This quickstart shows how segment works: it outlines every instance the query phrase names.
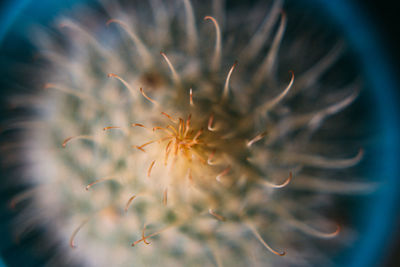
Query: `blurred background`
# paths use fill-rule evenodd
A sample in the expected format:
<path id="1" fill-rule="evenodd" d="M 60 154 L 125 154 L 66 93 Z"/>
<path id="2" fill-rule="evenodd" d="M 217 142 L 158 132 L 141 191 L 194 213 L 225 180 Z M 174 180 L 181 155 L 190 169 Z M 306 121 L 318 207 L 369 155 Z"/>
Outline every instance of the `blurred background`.
<path id="1" fill-rule="evenodd" d="M 375 33 L 375 38 L 379 38 L 380 48 L 394 77 L 400 77 L 400 70 L 399 66 L 400 58 L 400 43 L 399 39 L 400 33 L 400 27 L 398 27 L 399 13 L 399 9 L 395 7 L 396 2 L 392 0 L 348 0 L 348 2 L 353 2 L 363 17 L 367 18 L 371 32 Z M 394 216 L 393 223 L 394 227 L 388 231 L 391 232 L 391 239 L 385 244 L 384 253 L 380 258 L 382 259 L 380 263 L 374 263 L 373 266 L 400 266 L 400 196 L 397 196 L 397 202 L 394 204 L 399 206 L 398 211 Z M 19 1 L 13 0 L 2 0 L 0 3 L 0 41 L 4 37 L 15 16 L 19 10 L 25 8 L 24 2 L 29 1 L 20 1 L 21 4 L 15 6 L 11 10 L 7 8 Z M 16 258 L 20 257 L 24 259 L 15 262 L 12 266 L 42 266 L 43 264 L 40 258 L 36 263 L 31 263 L 29 252 L 22 252 L 20 253 L 16 250 L 12 250 L 14 254 L 6 256 L 6 261 L 12 261 L 11 258 Z M 5 224 L 3 223 L 9 215 L 1 213 L 0 216 L 0 248 L 2 254 L 8 251 L 9 242 L 3 234 L 7 231 Z M 395 92 L 396 102 L 400 104 L 400 86 L 395 85 Z M 7 51 L 0 42 L 0 60 Z M 0 96 L 3 97 L 8 93 L 0 87 Z M 1 259 L 3 255 L 0 255 L 0 267 L 7 266 Z M 23 48 L 16 45 L 15 49 L 21 49 L 21 53 L 25 53 Z M 400 114 L 393 114 L 394 117 L 398 118 Z M 0 184 L 2 175 L 4 173 L 0 173 Z M 395 147 L 394 150 L 400 150 L 400 148 Z M 2 202 L 6 198 L 0 197 Z M 58 8 L 55 3 L 53 8 Z M 72 4 L 75 0 L 69 0 Z"/>
<path id="2" fill-rule="evenodd" d="M 396 1 L 388 0 L 355 0 L 360 9 L 366 12 L 366 15 L 375 27 L 375 31 L 378 33 L 385 50 L 389 63 L 395 76 L 400 78 L 400 27 L 396 26 L 398 25 L 399 17 L 398 8 L 395 9 Z M 387 253 L 381 266 L 385 266 L 389 267 L 396 266 L 400 266 L 400 196 L 398 199 L 398 212 L 395 221 L 395 227 L 393 230 L 393 237 L 387 246 L 388 246 Z M 400 105 L 400 86 L 397 84 L 397 98 L 398 108 Z"/>

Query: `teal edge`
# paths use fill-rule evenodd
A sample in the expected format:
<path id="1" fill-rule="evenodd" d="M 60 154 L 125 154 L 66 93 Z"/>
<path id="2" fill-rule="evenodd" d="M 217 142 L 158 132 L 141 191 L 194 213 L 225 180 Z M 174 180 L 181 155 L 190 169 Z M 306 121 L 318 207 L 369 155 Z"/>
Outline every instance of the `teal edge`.
<path id="1" fill-rule="evenodd" d="M 349 1 L 343 0 L 317 0 L 327 7 L 328 12 L 335 19 L 357 51 L 363 70 L 371 85 L 373 96 L 376 100 L 378 117 L 382 131 L 380 138 L 381 151 L 385 154 L 375 157 L 381 161 L 379 165 L 381 170 L 380 179 L 386 181 L 377 193 L 376 198 L 370 205 L 371 216 L 365 220 L 367 234 L 362 236 L 349 266 L 354 267 L 380 266 L 394 237 L 392 229 L 397 229 L 396 221 L 399 214 L 397 205 L 400 200 L 398 192 L 400 185 L 400 179 L 398 179 L 400 153 L 399 138 L 400 134 L 399 127 L 399 110 L 396 104 L 399 100 L 396 77 L 384 45 L 380 40 L 378 30 L 366 17 L 367 15 Z"/>
<path id="2" fill-rule="evenodd" d="M 385 157 L 381 157 L 383 162 L 381 164 L 383 172 L 382 176 L 390 182 L 381 188 L 378 199 L 372 204 L 372 208 L 374 216 L 367 221 L 367 230 L 369 233 L 360 243 L 360 245 L 349 266 L 355 267 L 374 266 L 378 266 L 382 259 L 376 255 L 385 255 L 384 251 L 385 247 L 380 245 L 387 243 L 392 238 L 390 230 L 395 228 L 394 218 L 397 212 L 396 202 L 398 204 L 397 188 L 400 188 L 400 181 L 394 174 L 399 172 L 396 165 L 399 158 L 399 141 L 397 137 L 400 136 L 399 130 L 398 119 L 399 110 L 396 107 L 395 101 L 399 99 L 396 90 L 394 75 L 386 61 L 387 55 L 383 54 L 374 28 L 349 1 L 339 0 L 310 0 L 324 5 L 331 16 L 336 18 L 339 24 L 357 49 L 363 64 L 365 73 L 370 77 L 374 95 L 378 101 L 381 124 L 384 130 L 382 138 L 382 145 L 386 153 Z M 0 26 L 0 42 L 2 41 L 7 32 L 21 12 L 28 6 L 31 0 L 11 1 L 6 3 L 2 11 L 0 11 L 0 17 L 4 21 Z M 0 258 L 0 267 L 5 267 L 3 262 Z"/>

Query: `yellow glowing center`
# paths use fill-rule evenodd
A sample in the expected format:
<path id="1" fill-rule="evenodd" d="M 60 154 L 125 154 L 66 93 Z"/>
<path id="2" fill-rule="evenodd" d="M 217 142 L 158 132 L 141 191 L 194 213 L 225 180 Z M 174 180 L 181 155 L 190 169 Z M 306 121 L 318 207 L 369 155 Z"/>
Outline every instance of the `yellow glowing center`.
<path id="1" fill-rule="evenodd" d="M 144 152 L 145 152 L 145 147 L 153 143 L 158 142 L 168 142 L 165 148 L 164 157 L 164 163 L 166 166 L 171 155 L 176 157 L 180 154 L 191 163 L 193 157 L 197 156 L 201 161 L 205 161 L 198 153 L 194 148 L 196 146 L 200 144 L 204 144 L 200 137 L 203 133 L 203 129 L 197 130 L 191 128 L 191 114 L 189 114 L 186 120 L 180 118 L 176 120 L 166 113 L 162 112 L 161 114 L 167 117 L 174 124 L 169 124 L 165 127 L 159 127 L 159 126 L 152 128 L 153 132 L 162 131 L 167 135 L 161 138 L 147 142 L 139 146 L 134 147 Z M 134 126 L 141 126 L 143 125 L 137 124 Z"/>

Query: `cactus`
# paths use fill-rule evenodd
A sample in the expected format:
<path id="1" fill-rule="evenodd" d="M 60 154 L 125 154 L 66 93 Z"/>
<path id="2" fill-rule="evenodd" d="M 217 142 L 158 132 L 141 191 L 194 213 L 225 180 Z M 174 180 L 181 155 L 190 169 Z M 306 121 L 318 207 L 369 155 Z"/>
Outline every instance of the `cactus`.
<path id="1" fill-rule="evenodd" d="M 333 148 L 328 142 L 314 137 L 326 120 L 348 107 L 359 95 L 358 85 L 354 82 L 345 88 L 333 85 L 333 94 L 320 89 L 327 86 L 320 77 L 329 71 L 342 54 L 344 47 L 339 41 L 332 49 L 310 57 L 315 63 L 307 65 L 290 56 L 293 52 L 283 55 L 280 51 L 290 13 L 281 12 L 283 3 L 279 0 L 269 3 L 265 20 L 259 16 L 260 10 L 225 10 L 222 1 L 192 3 L 188 0 L 153 1 L 135 3 L 135 8 L 112 1 L 103 3 L 103 11 L 84 8 L 58 20 L 56 38 L 47 33 L 37 33 L 36 43 L 48 64 L 40 73 L 45 85 L 42 95 L 48 112 L 29 140 L 45 149 L 45 154 L 34 148 L 28 155 L 40 158 L 42 163 L 36 175 L 38 186 L 32 189 L 33 201 L 51 222 L 63 244 L 68 244 L 67 257 L 82 259 L 88 266 L 223 266 L 306 265 L 327 260 L 325 256 L 329 251 L 318 248 L 316 239 L 324 239 L 322 247 L 339 246 L 345 228 L 329 216 L 319 215 L 313 204 L 317 200 L 331 208 L 333 199 L 321 193 L 344 193 L 368 190 L 370 185 L 343 182 L 338 178 L 362 159 L 363 151 L 356 140 L 350 146 Z M 301 36 L 293 36 L 292 45 L 294 53 L 314 53 L 310 47 L 296 47 Z M 322 108 L 312 109 L 316 101 L 325 104 Z M 333 132 L 341 132 L 333 123 Z M 238 24 L 245 21 L 250 25 Z"/>

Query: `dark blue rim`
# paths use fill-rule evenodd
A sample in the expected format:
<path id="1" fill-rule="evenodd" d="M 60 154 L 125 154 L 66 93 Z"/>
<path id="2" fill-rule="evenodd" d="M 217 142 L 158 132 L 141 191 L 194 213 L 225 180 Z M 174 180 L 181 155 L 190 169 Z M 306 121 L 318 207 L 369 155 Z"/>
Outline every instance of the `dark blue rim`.
<path id="1" fill-rule="evenodd" d="M 376 99 L 377 111 L 377 116 L 382 130 L 379 142 L 384 155 L 375 157 L 380 167 L 380 179 L 385 182 L 380 189 L 373 202 L 369 206 L 371 217 L 365 220 L 367 235 L 361 236 L 358 242 L 356 253 L 349 265 L 357 267 L 374 266 L 379 266 L 387 252 L 385 247 L 393 238 L 393 229 L 397 227 L 395 223 L 398 213 L 397 204 L 399 200 L 398 192 L 400 187 L 400 180 L 397 175 L 398 171 L 397 162 L 399 158 L 399 111 L 395 102 L 399 100 L 394 72 L 388 60 L 388 55 L 384 53 L 383 44 L 379 43 L 379 36 L 373 24 L 365 18 L 361 12 L 350 1 L 340 0 L 312 0 L 321 3 L 326 7 L 327 11 L 335 20 L 353 46 L 355 47 L 365 74 L 372 89 L 372 96 Z"/>
<path id="2" fill-rule="evenodd" d="M 395 104 L 399 98 L 397 94 L 395 76 L 388 61 L 388 57 L 384 52 L 382 45 L 379 41 L 376 29 L 350 1 L 342 0 L 307 0 L 323 7 L 328 14 L 333 18 L 355 48 L 363 67 L 363 72 L 369 80 L 376 103 L 379 122 L 382 129 L 380 139 L 380 144 L 385 157 L 375 157 L 381 161 L 379 165 L 381 169 L 381 179 L 387 181 L 378 192 L 373 203 L 369 206 L 372 217 L 365 221 L 368 235 L 361 236 L 354 254 L 348 266 L 360 267 L 369 266 L 378 266 L 385 254 L 385 246 L 392 238 L 392 229 L 396 228 L 395 219 L 398 212 L 396 204 L 400 201 L 397 193 L 400 186 L 400 179 L 397 179 L 399 154 L 400 149 L 398 137 L 400 136 L 398 120 L 399 111 Z M 0 25 L 0 44 L 10 28 L 21 13 L 32 1 L 28 0 L 8 0 L 0 14 L 3 21 Z M 61 7 L 70 5 L 74 2 L 85 2 L 89 0 L 59 0 L 57 6 Z M 0 267 L 3 264 L 0 259 Z"/>

